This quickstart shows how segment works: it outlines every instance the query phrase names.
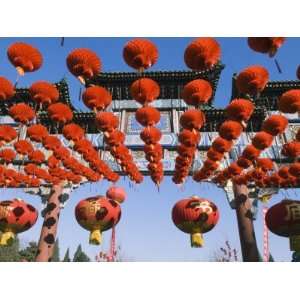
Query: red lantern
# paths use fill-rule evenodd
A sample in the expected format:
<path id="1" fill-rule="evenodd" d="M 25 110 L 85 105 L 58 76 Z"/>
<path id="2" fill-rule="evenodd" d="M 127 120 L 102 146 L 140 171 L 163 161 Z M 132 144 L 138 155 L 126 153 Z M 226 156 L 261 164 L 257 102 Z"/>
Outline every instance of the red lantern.
<path id="1" fill-rule="evenodd" d="M 226 121 L 220 126 L 219 131 L 220 136 L 225 139 L 230 141 L 238 139 L 241 134 L 243 130 L 243 129 L 242 125 L 238 122 L 228 120 L 230 121 Z"/>
<path id="2" fill-rule="evenodd" d="M 278 107 L 281 112 L 286 113 L 295 113 L 300 112 L 300 89 L 292 89 L 294 90 L 290 90 L 282 94 L 278 101 Z"/>
<path id="3" fill-rule="evenodd" d="M 106 193 L 106 197 L 114 201 L 115 201 L 120 204 L 124 202 L 126 198 L 126 193 L 124 189 L 125 188 L 113 186 L 109 188 Z"/>
<path id="4" fill-rule="evenodd" d="M 70 72 L 80 80 L 80 82 L 84 84 L 86 79 L 89 79 L 93 77 L 101 71 L 101 62 L 99 58 L 96 53 L 95 53 L 89 49 L 83 48 L 79 48 L 74 50 L 70 53 L 69 54 L 67 58 L 67 66 Z"/>
<path id="5" fill-rule="evenodd" d="M 12 199 L 14 200 L 0 201 L 0 229 L 2 232 L 1 240 L 0 241 L 0 245 L 11 245 L 15 239 L 15 235 L 19 233 L 23 232 L 31 228 L 35 224 L 38 217 L 38 213 L 36 209 L 32 205 L 28 204 L 22 200 L 18 199 Z"/>
<path id="6" fill-rule="evenodd" d="M 177 152 L 180 156 L 190 158 L 188 159 L 193 159 L 195 154 L 195 149 L 191 147 L 188 147 L 182 144 L 177 146 Z"/>
<path id="7" fill-rule="evenodd" d="M 12 127 L 8 125 L 0 125 L 0 141 L 2 141 L 6 143 L 8 143 L 12 141 L 17 137 L 17 133 L 15 129 Z"/>
<path id="8" fill-rule="evenodd" d="M 193 42 L 189 44 L 185 51 L 184 56 L 184 60 L 187 66 L 193 70 L 203 71 L 203 70 L 212 68 L 220 59 L 221 55 L 221 50 L 220 46 L 216 40 L 212 38 L 206 37 L 208 38 L 196 38 Z"/>
<path id="9" fill-rule="evenodd" d="M 119 205 L 115 201 L 110 200 L 103 196 L 97 196 L 95 197 L 91 197 L 80 201 L 77 205 L 75 209 L 75 214 L 77 222 L 85 229 L 90 231 L 90 244 L 98 245 L 101 244 L 101 235 L 102 231 L 106 231 L 114 226 L 119 222 L 121 215 L 121 210 Z"/>
<path id="10" fill-rule="evenodd" d="M 216 151 L 212 148 L 210 148 L 207 152 L 207 156 L 210 160 L 217 161 L 221 161 L 224 157 L 224 153 L 223 153 Z"/>
<path id="11" fill-rule="evenodd" d="M 65 138 L 69 140 L 71 140 L 75 142 L 80 140 L 84 138 L 85 133 L 83 129 L 78 125 L 74 123 L 70 123 L 70 124 L 64 126 L 62 130 L 62 132 Z"/>
<path id="12" fill-rule="evenodd" d="M 31 98 L 39 104 L 44 105 L 49 105 L 58 101 L 59 99 L 59 92 L 55 86 L 55 85 L 45 81 L 38 81 L 31 85 L 29 89 L 29 91 Z"/>
<path id="13" fill-rule="evenodd" d="M 82 96 L 85 105 L 89 108 L 95 111 L 103 110 L 105 109 L 111 104 L 112 100 L 112 96 L 108 90 L 103 87 L 97 86 L 91 86 L 93 87 L 88 87 L 84 92 Z"/>
<path id="14" fill-rule="evenodd" d="M 193 130 L 200 130 L 203 125 L 204 125 L 205 121 L 205 116 L 203 112 L 199 110 L 195 109 L 189 109 L 182 114 L 180 118 L 180 124 L 184 129 Z"/>
<path id="15" fill-rule="evenodd" d="M 16 154 L 13 150 L 9 149 L 4 149 L 0 151 L 0 158 L 2 158 L 5 163 L 10 163 L 15 159 L 16 155 Z"/>
<path id="16" fill-rule="evenodd" d="M 118 117 L 111 112 L 98 112 L 96 116 L 96 122 L 99 129 L 104 132 L 110 132 L 118 128 L 119 124 L 119 122 Z"/>
<path id="17" fill-rule="evenodd" d="M 296 141 L 292 141 L 292 142 L 287 143 L 283 145 L 282 152 L 281 150 L 282 155 L 292 158 L 296 158 L 300 157 L 300 142 Z"/>
<path id="18" fill-rule="evenodd" d="M 228 169 L 228 171 L 231 177 L 240 175 L 242 173 L 243 169 L 235 162 L 234 162 L 230 164 L 227 169 Z"/>
<path id="19" fill-rule="evenodd" d="M 148 69 L 149 68 L 155 64 L 158 58 L 158 51 L 155 45 L 150 41 L 146 39 L 133 39 L 126 44 L 123 51 L 123 57 L 126 63 L 131 67 L 138 70 L 144 69 Z"/>
<path id="20" fill-rule="evenodd" d="M 290 241 L 290 249 L 294 251 L 300 251 L 300 217 L 300 201 L 290 200 L 282 200 L 281 202 L 271 207 L 268 211 L 265 217 L 266 223 L 270 231 L 277 235 L 285 237 L 289 237 Z"/>
<path id="21" fill-rule="evenodd" d="M 231 149 L 233 145 L 232 141 L 229 141 L 220 137 L 218 137 L 213 141 L 212 145 L 212 149 L 217 152 L 222 153 L 229 152 Z"/>
<path id="22" fill-rule="evenodd" d="M 74 145 L 74 150 L 81 154 L 82 154 L 92 151 L 90 150 L 94 148 L 93 147 L 92 143 L 88 140 L 82 139 L 83 140 L 76 141 Z"/>
<path id="23" fill-rule="evenodd" d="M 54 155 L 51 155 L 47 160 L 47 164 L 49 168 L 54 168 L 59 166 L 60 162 L 60 160 L 56 159 Z"/>
<path id="24" fill-rule="evenodd" d="M 260 150 L 256 148 L 252 145 L 247 145 L 249 146 L 246 146 L 242 153 L 242 157 L 243 157 L 251 161 L 252 161 L 256 160 L 259 156 L 261 152 Z"/>
<path id="25" fill-rule="evenodd" d="M 251 49 L 257 52 L 264 53 L 268 53 L 270 57 L 272 57 L 276 54 L 277 50 L 281 47 L 285 40 L 285 38 L 281 37 L 249 37 L 248 40 L 248 44 Z"/>
<path id="26" fill-rule="evenodd" d="M 252 143 L 254 147 L 260 150 L 264 150 L 272 145 L 274 137 L 270 134 L 266 132 L 262 131 L 257 133 L 256 133 L 254 137 L 252 139 Z"/>
<path id="27" fill-rule="evenodd" d="M 263 67 L 258 65 L 254 65 L 256 66 L 251 66 L 243 70 L 237 77 L 236 82 L 236 86 L 239 92 L 245 94 L 250 94 L 248 95 L 254 96 L 263 91 L 269 79 L 269 74 L 267 70 Z"/>
<path id="28" fill-rule="evenodd" d="M 160 93 L 160 88 L 157 82 L 149 78 L 142 78 L 133 82 L 131 86 L 130 87 L 130 93 L 133 99 L 134 99 L 143 106 L 148 104 L 152 102 L 156 99 L 157 99 Z"/>
<path id="29" fill-rule="evenodd" d="M 38 150 L 34 150 L 36 151 L 32 151 L 28 156 L 29 160 L 30 160 L 34 163 L 39 164 L 43 163 L 45 160 L 45 156 L 42 151 Z"/>
<path id="30" fill-rule="evenodd" d="M 0 77 L 0 101 L 4 101 L 8 100 L 14 96 L 15 94 L 15 89 L 12 83 L 4 77 Z"/>
<path id="31" fill-rule="evenodd" d="M 290 174 L 289 172 L 289 168 L 288 166 L 285 166 L 281 167 L 278 171 L 278 175 L 283 178 L 285 179 L 289 178 Z"/>
<path id="32" fill-rule="evenodd" d="M 14 143 L 14 147 L 17 152 L 22 155 L 27 155 L 33 152 L 33 147 L 31 143 L 26 140 L 20 140 Z"/>
<path id="33" fill-rule="evenodd" d="M 17 122 L 19 122 L 25 124 L 31 121 L 35 118 L 35 113 L 33 109 L 28 105 L 24 103 L 17 103 L 19 104 L 14 104 L 14 105 L 10 107 L 9 112 L 10 116 Z"/>
<path id="34" fill-rule="evenodd" d="M 207 159 L 204 161 L 203 168 L 203 169 L 211 171 L 216 171 L 218 169 L 219 165 L 218 161 L 214 161 L 209 159 Z"/>
<path id="35" fill-rule="evenodd" d="M 192 131 L 187 129 L 183 129 L 179 134 L 178 136 L 178 140 L 179 142 L 187 147 L 191 147 L 193 148 L 197 147 L 198 144 L 200 140 L 200 133 L 198 132 Z"/>
<path id="36" fill-rule="evenodd" d="M 249 160 L 243 157 L 239 157 L 237 161 L 237 165 L 244 169 L 245 169 L 249 168 L 252 164 L 252 161 Z"/>
<path id="37" fill-rule="evenodd" d="M 226 112 L 228 119 L 235 121 L 242 122 L 247 122 L 250 118 L 254 110 L 254 106 L 252 102 L 248 100 L 244 99 L 234 99 L 226 108 Z"/>
<path id="38" fill-rule="evenodd" d="M 196 106 L 196 107 L 200 105 L 200 104 L 204 104 L 208 102 L 212 96 L 213 92 L 211 85 L 208 81 L 201 79 L 197 79 L 190 82 L 185 85 L 182 93 L 182 97 L 186 104 Z"/>
<path id="39" fill-rule="evenodd" d="M 23 43 L 18 42 L 20 43 L 15 43 L 10 46 L 7 51 L 8 58 L 12 64 L 16 67 L 18 73 L 22 76 L 26 72 L 32 72 L 38 70 L 41 66 L 43 62 L 43 59 L 41 54 L 38 49 L 35 48 L 30 45 Z"/>
<path id="40" fill-rule="evenodd" d="M 172 218 L 175 225 L 182 231 L 191 235 L 191 247 L 202 247 L 204 243 L 203 239 L 202 234 L 207 232 L 211 230 L 217 223 L 219 219 L 219 212 L 217 206 L 209 200 L 194 196 L 189 198 L 178 201 L 175 205 L 172 210 Z"/>
<path id="41" fill-rule="evenodd" d="M 287 118 L 281 115 L 272 115 L 262 123 L 262 130 L 274 136 L 281 134 L 284 132 L 288 125 L 288 122 Z"/>
<path id="42" fill-rule="evenodd" d="M 106 144 L 113 147 L 114 146 L 118 146 L 124 143 L 125 141 L 125 134 L 122 132 L 118 130 L 114 130 L 108 135 L 110 136 L 104 136 L 104 140 Z"/>
<path id="43" fill-rule="evenodd" d="M 140 134 L 140 138 L 142 139 L 144 143 L 149 144 L 155 144 L 159 142 L 162 136 L 162 134 L 160 130 L 158 128 L 154 127 L 147 127 L 143 129 Z"/>
<path id="44" fill-rule="evenodd" d="M 44 147 L 48 150 L 52 150 L 53 151 L 61 147 L 61 141 L 55 136 L 48 136 L 44 138 L 42 142 Z"/>
<path id="45" fill-rule="evenodd" d="M 64 124 L 71 121 L 73 118 L 73 113 L 71 109 L 70 109 L 68 105 L 61 103 L 54 103 L 56 104 L 51 104 L 48 108 L 48 113 L 50 118 L 55 122 L 61 123 Z"/>
<path id="46" fill-rule="evenodd" d="M 271 171 L 273 169 L 274 165 L 273 161 L 271 159 L 267 158 L 257 158 L 256 161 L 256 166 L 260 168 L 264 171 L 267 172 L 267 171 Z"/>
<path id="47" fill-rule="evenodd" d="M 291 164 L 289 168 L 289 173 L 293 176 L 294 176 L 298 178 L 300 177 L 300 162 L 296 162 L 292 164 Z"/>
<path id="48" fill-rule="evenodd" d="M 43 139 L 48 136 L 48 131 L 46 127 L 42 125 L 38 124 L 34 124 L 36 125 L 31 125 L 31 126 L 27 128 L 27 134 L 29 138 L 33 141 L 38 142 L 42 142 Z"/>
<path id="49" fill-rule="evenodd" d="M 300 129 L 299 129 L 295 137 L 296 140 L 299 141 L 300 141 Z"/>
<path id="50" fill-rule="evenodd" d="M 149 126 L 153 126 L 159 122 L 160 120 L 160 112 L 156 108 L 149 106 L 145 107 L 143 107 L 138 109 L 136 112 L 135 116 L 137 121 L 143 126 L 145 127 Z"/>
<path id="51" fill-rule="evenodd" d="M 61 160 L 69 158 L 71 155 L 70 151 L 66 148 L 62 146 L 59 147 L 54 149 L 53 151 L 53 155 L 59 160 Z"/>

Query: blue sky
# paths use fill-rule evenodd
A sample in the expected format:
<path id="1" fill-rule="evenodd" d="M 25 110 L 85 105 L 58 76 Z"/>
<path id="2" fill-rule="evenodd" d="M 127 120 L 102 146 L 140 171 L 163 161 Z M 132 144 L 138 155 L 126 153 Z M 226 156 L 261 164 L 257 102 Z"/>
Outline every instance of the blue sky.
<path id="1" fill-rule="evenodd" d="M 165 177 L 159 192 L 148 177 L 141 185 L 131 188 L 127 179 L 121 179 L 118 184 L 124 186 L 128 194 L 127 200 L 122 206 L 122 217 L 116 229 L 117 243 L 121 245 L 124 257 L 137 261 L 206 261 L 211 259 L 215 250 L 224 245 L 227 238 L 240 254 L 240 249 L 235 212 L 229 207 L 224 191 L 211 184 L 198 184 L 189 179 L 181 191 L 174 185 L 169 177 Z M 97 52 L 101 58 L 103 66 L 103 71 L 128 71 L 132 70 L 122 60 L 122 51 L 124 44 L 131 38 L 66 38 L 64 47 L 60 47 L 60 38 L 0 38 L 0 74 L 15 82 L 16 76 L 15 70 L 6 58 L 6 48 L 15 41 L 22 41 L 30 43 L 39 48 L 44 58 L 44 63 L 41 69 L 34 73 L 28 74 L 18 82 L 20 87 L 25 87 L 37 80 L 59 81 L 65 76 L 69 84 L 72 103 L 78 108 L 86 110 L 82 102 L 78 101 L 79 83 L 67 70 L 65 62 L 66 57 L 73 48 L 87 47 Z M 269 70 L 271 80 L 296 80 L 295 72 L 299 63 L 298 56 L 300 48 L 300 38 L 289 38 L 286 43 L 279 51 L 277 57 L 284 73 L 279 74 L 273 60 L 264 55 L 255 53 L 248 48 L 246 38 L 217 38 L 222 48 L 222 61 L 225 65 L 218 87 L 215 100 L 215 106 L 224 108 L 230 99 L 232 74 L 252 64 L 261 64 Z M 210 199 L 218 206 L 221 215 L 218 225 L 210 232 L 205 235 L 205 247 L 201 249 L 191 249 L 189 242 L 189 236 L 178 230 L 173 224 L 171 218 L 171 210 L 176 201 L 195 194 Z M 88 245 L 88 232 L 81 228 L 77 223 L 74 216 L 74 208 L 81 199 L 97 194 L 104 194 L 109 185 L 106 181 L 95 184 L 87 184 L 72 192 L 69 200 L 61 214 L 58 237 L 59 237 L 62 257 L 69 246 L 72 255 L 78 244 L 82 244 L 83 248 L 92 258 L 102 249 L 107 250 L 110 237 L 110 231 L 104 233 L 104 242 L 102 247 Z M 187 69 L 183 60 L 184 49 L 193 38 L 150 38 L 158 47 L 160 54 L 158 62 L 151 70 L 178 70 Z M 291 261 L 291 256 L 288 239 L 278 237 L 270 233 L 270 249 L 276 261 Z M 32 196 L 24 193 L 20 190 L 2 190 L 0 199 L 3 200 L 18 196 L 32 204 L 38 209 L 42 208 L 39 197 Z M 20 235 L 23 244 L 31 240 L 38 240 L 42 221 L 41 216 L 36 225 L 28 231 Z M 258 245 L 262 253 L 262 240 L 263 228 L 260 210 L 255 226 Z M 277 202 L 286 196 L 287 191 L 272 197 L 271 203 Z M 299 199 L 299 191 L 292 190 L 287 193 L 295 199 Z"/>

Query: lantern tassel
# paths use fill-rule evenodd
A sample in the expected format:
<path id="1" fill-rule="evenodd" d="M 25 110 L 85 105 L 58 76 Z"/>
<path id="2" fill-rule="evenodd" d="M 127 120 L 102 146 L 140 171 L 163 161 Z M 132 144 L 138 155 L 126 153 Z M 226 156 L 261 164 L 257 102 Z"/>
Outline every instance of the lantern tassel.
<path id="1" fill-rule="evenodd" d="M 15 239 L 15 234 L 13 232 L 9 231 L 8 232 L 4 232 L 1 236 L 0 241 L 0 245 L 3 246 L 8 246 L 12 245 L 12 244 Z"/>
<path id="2" fill-rule="evenodd" d="M 300 252 L 300 235 L 293 235 L 295 236 L 290 236 L 289 241 L 290 239 L 290 250 L 293 251 Z"/>
<path id="3" fill-rule="evenodd" d="M 89 243 L 93 245 L 100 245 L 102 241 L 102 235 L 100 230 L 98 229 L 91 231 L 89 239 Z"/>
<path id="4" fill-rule="evenodd" d="M 203 247 L 204 243 L 203 235 L 200 233 L 194 233 L 192 234 L 191 235 L 191 247 L 194 247 L 198 248 Z"/>
<path id="5" fill-rule="evenodd" d="M 275 63 L 276 66 L 279 73 L 282 74 L 282 70 L 279 63 L 277 59 L 274 59 Z"/>

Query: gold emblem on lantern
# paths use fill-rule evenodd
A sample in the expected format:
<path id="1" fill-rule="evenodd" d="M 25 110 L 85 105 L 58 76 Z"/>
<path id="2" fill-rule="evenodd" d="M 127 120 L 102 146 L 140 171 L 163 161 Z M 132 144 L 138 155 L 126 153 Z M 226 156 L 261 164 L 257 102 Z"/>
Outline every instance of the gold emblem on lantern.
<path id="1" fill-rule="evenodd" d="M 89 206 L 88 209 L 88 214 L 93 215 L 95 215 L 96 214 L 99 209 L 100 211 L 101 206 L 99 202 L 95 201 L 92 201 Z"/>
<path id="2" fill-rule="evenodd" d="M 285 206 L 287 210 L 287 216 L 285 218 L 286 221 L 293 221 L 300 220 L 300 205 L 298 204 L 290 204 Z"/>
<path id="3" fill-rule="evenodd" d="M 8 207 L 4 206 L 0 206 L 0 218 L 3 219 L 1 218 L 6 218 L 8 216 L 9 212 L 9 211 Z"/>

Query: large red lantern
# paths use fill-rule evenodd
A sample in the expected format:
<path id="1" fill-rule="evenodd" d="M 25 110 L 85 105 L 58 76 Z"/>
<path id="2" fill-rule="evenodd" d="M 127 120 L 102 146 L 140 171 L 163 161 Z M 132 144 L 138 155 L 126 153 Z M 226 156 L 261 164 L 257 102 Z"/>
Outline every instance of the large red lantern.
<path id="1" fill-rule="evenodd" d="M 0 77 L 0 101 L 4 101 L 8 100 L 14 96 L 15 92 L 15 90 L 13 84 L 8 80 L 4 77 Z"/>
<path id="2" fill-rule="evenodd" d="M 49 116 L 54 122 L 58 122 L 59 123 L 64 124 L 71 121 L 73 118 L 73 113 L 71 109 L 70 109 L 68 105 L 61 103 L 54 103 L 56 104 L 51 104 L 48 108 L 48 112 Z"/>
<path id="3" fill-rule="evenodd" d="M 0 141 L 3 142 L 8 143 L 14 140 L 17 136 L 17 131 L 12 127 L 8 125 L 0 125 Z"/>
<path id="4" fill-rule="evenodd" d="M 88 87 L 84 92 L 82 96 L 83 101 L 86 106 L 91 109 L 97 112 L 98 111 L 103 110 L 109 106 L 111 104 L 112 100 L 112 96 L 110 92 L 106 89 L 104 87 L 96 86 L 91 86 L 93 87 Z"/>
<path id="5" fill-rule="evenodd" d="M 172 218 L 175 225 L 182 231 L 191 235 L 191 247 L 202 247 L 204 243 L 203 239 L 202 234 L 207 232 L 214 228 L 217 223 L 219 219 L 219 212 L 217 206 L 209 200 L 195 196 L 178 201 L 175 205 L 172 210 Z"/>
<path id="6" fill-rule="evenodd" d="M 281 134 L 284 132 L 288 125 L 288 119 L 285 117 L 281 115 L 272 115 L 262 123 L 262 130 L 274 136 Z"/>
<path id="7" fill-rule="evenodd" d="M 233 144 L 232 141 L 227 140 L 222 138 L 223 137 L 218 137 L 213 141 L 212 145 L 212 149 L 216 151 L 217 152 L 222 153 L 229 152 L 231 149 Z"/>
<path id="8" fill-rule="evenodd" d="M 220 136 L 225 139 L 230 141 L 238 139 L 241 134 L 243 130 L 243 129 L 242 125 L 238 122 L 229 120 L 230 121 L 226 121 L 220 126 L 219 131 Z"/>
<path id="9" fill-rule="evenodd" d="M 94 52 L 89 49 L 83 48 L 79 48 L 74 50 L 70 53 L 69 54 L 67 58 L 67 66 L 69 70 L 72 74 L 78 78 L 81 83 L 85 84 L 86 79 L 89 79 L 93 77 L 100 72 L 101 68 L 101 61 L 95 52 Z"/>
<path id="10" fill-rule="evenodd" d="M 291 142 L 284 144 L 282 149 L 281 154 L 288 157 L 293 158 L 295 159 L 300 157 L 300 142 L 298 141 L 291 141 Z"/>
<path id="11" fill-rule="evenodd" d="M 101 244 L 101 240 L 102 232 L 108 230 L 116 225 L 119 221 L 121 217 L 121 210 L 119 204 L 112 200 L 110 200 L 103 196 L 97 196 L 95 197 L 91 197 L 80 201 L 77 205 L 75 209 L 75 214 L 77 222 L 85 229 L 90 231 L 90 238 L 89 240 L 91 244 L 97 245 Z"/>
<path id="12" fill-rule="evenodd" d="M 160 120 L 160 114 L 159 110 L 153 107 L 149 106 L 145 107 L 143 107 L 138 109 L 136 112 L 135 116 L 137 121 L 144 127 L 153 126 L 159 122 Z"/>
<path id="13" fill-rule="evenodd" d="M 184 129 L 193 130 L 200 130 L 201 128 L 204 124 L 206 119 L 204 114 L 202 111 L 195 109 L 189 109 L 182 114 L 180 118 L 180 124 Z"/>
<path id="14" fill-rule="evenodd" d="M 294 90 L 290 90 L 282 94 L 278 101 L 278 107 L 281 112 L 286 113 L 295 113 L 300 112 L 300 89 L 292 89 Z"/>
<path id="15" fill-rule="evenodd" d="M 140 134 L 140 138 L 145 142 L 143 143 L 150 144 L 155 144 L 159 142 L 162 136 L 162 134 L 160 130 L 158 128 L 154 127 L 147 127 L 143 129 Z"/>
<path id="16" fill-rule="evenodd" d="M 200 104 L 204 104 L 208 102 L 212 96 L 213 92 L 211 85 L 208 81 L 201 79 L 197 79 L 190 82 L 185 85 L 182 93 L 182 97 L 186 104 L 196 106 L 196 107 L 200 105 Z"/>
<path id="17" fill-rule="evenodd" d="M 43 59 L 41 54 L 38 49 L 37 49 L 32 46 L 25 43 L 17 42 L 8 47 L 7 54 L 10 61 L 16 68 L 19 75 L 24 75 L 25 72 L 32 72 L 38 70 L 41 66 L 43 62 Z"/>
<path id="18" fill-rule="evenodd" d="M 184 56 L 184 60 L 187 66 L 193 70 L 203 71 L 203 70 L 212 68 L 220 59 L 221 55 L 221 49 L 219 43 L 215 39 L 207 37 L 202 38 L 196 38 L 193 42 L 189 44 L 185 51 Z"/>
<path id="19" fill-rule="evenodd" d="M 142 78 L 133 82 L 130 87 L 130 91 L 132 98 L 142 105 L 145 105 L 152 102 L 156 99 L 157 99 L 160 93 L 160 88 L 157 82 L 149 78 Z"/>
<path id="20" fill-rule="evenodd" d="M 31 121 L 35 118 L 35 113 L 33 109 L 28 105 L 24 103 L 17 103 L 19 104 L 14 104 L 14 105 L 10 107 L 9 112 L 10 116 L 17 122 L 19 122 L 25 124 L 26 124 Z"/>
<path id="21" fill-rule="evenodd" d="M 250 118 L 254 110 L 254 106 L 252 102 L 248 100 L 244 99 L 234 99 L 226 108 L 226 112 L 228 119 L 241 122 L 247 122 Z"/>
<path id="22" fill-rule="evenodd" d="M 265 219 L 268 227 L 270 231 L 277 235 L 285 237 L 289 237 L 290 241 L 290 249 L 294 251 L 300 251 L 300 201 L 292 200 L 283 200 L 270 208 L 267 213 Z"/>
<path id="23" fill-rule="evenodd" d="M 59 99 L 59 92 L 56 87 L 52 84 L 46 81 L 38 81 L 31 85 L 29 89 L 29 91 L 31 98 L 39 104 L 42 105 L 49 105 L 58 101 Z"/>
<path id="24" fill-rule="evenodd" d="M 65 138 L 67 139 L 75 142 L 80 140 L 84 138 L 85 133 L 83 129 L 78 125 L 74 123 L 70 123 L 70 124 L 64 126 L 62 132 Z"/>
<path id="25" fill-rule="evenodd" d="M 254 137 L 252 139 L 252 143 L 254 147 L 260 150 L 264 150 L 272 145 L 274 137 L 270 134 L 266 132 L 262 131 L 257 133 L 256 133 Z"/>
<path id="26" fill-rule="evenodd" d="M 38 217 L 38 213 L 36 209 L 32 205 L 28 204 L 22 200 L 18 199 L 12 199 L 14 200 L 0 201 L 0 229 L 2 232 L 0 243 L 0 245 L 10 245 L 15 239 L 15 235 L 31 228 L 35 224 Z"/>
<path id="27" fill-rule="evenodd" d="M 118 117 L 111 112 L 98 112 L 96 116 L 96 123 L 99 129 L 104 132 L 111 132 L 116 129 L 117 129 L 119 125 L 119 121 Z"/>
<path id="28" fill-rule="evenodd" d="M 252 96 L 254 96 L 263 91 L 269 79 L 269 73 L 264 67 L 257 65 L 254 66 L 251 66 L 243 70 L 237 77 L 236 82 L 236 86 L 239 92 L 244 94 L 248 94 Z"/>
<path id="29" fill-rule="evenodd" d="M 248 40 L 248 44 L 251 49 L 257 52 L 263 53 L 267 53 L 270 57 L 272 57 L 276 54 L 277 50 L 281 47 L 285 40 L 285 38 L 281 37 L 249 37 Z"/>
<path id="30" fill-rule="evenodd" d="M 146 39 L 133 39 L 126 44 L 123 51 L 123 57 L 126 63 L 131 67 L 138 70 L 148 69 L 149 68 L 155 64 L 158 58 L 158 51 L 154 43 Z"/>
<path id="31" fill-rule="evenodd" d="M 27 128 L 27 134 L 30 139 L 35 142 L 42 142 L 43 139 L 48 136 L 48 131 L 46 127 L 40 124 L 34 124 Z"/>

